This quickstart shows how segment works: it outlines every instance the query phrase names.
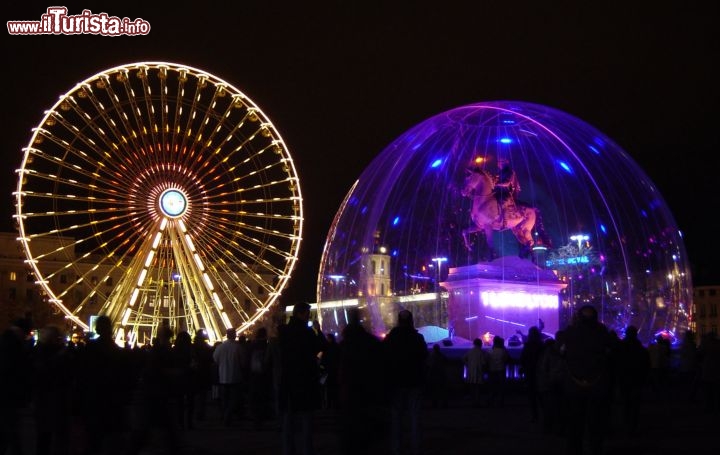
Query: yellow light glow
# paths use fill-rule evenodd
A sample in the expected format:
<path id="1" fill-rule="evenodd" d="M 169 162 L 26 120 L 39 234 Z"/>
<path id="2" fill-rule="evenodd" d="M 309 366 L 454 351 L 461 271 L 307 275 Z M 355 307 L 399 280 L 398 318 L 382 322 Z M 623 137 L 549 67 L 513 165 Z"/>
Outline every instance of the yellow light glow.
<path id="1" fill-rule="evenodd" d="M 122 325 L 127 325 L 129 318 L 131 314 L 131 310 L 128 306 L 126 309 L 122 319 Z"/>
<path id="2" fill-rule="evenodd" d="M 150 267 L 151 264 L 154 257 L 155 252 L 152 249 L 149 253 L 145 262 L 145 267 Z"/>
<path id="3" fill-rule="evenodd" d="M 129 304 L 130 306 L 134 306 L 135 303 L 138 297 L 139 291 L 139 290 L 137 287 L 133 292 L 131 296 Z"/>

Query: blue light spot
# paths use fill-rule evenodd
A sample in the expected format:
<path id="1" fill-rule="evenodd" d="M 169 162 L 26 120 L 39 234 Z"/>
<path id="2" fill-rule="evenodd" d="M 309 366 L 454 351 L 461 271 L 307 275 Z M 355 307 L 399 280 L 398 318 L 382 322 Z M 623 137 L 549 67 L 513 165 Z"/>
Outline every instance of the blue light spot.
<path id="1" fill-rule="evenodd" d="M 397 216 L 393 219 L 392 224 L 393 226 L 397 226 L 398 225 L 400 221 L 400 217 L 398 216 Z"/>
<path id="2" fill-rule="evenodd" d="M 562 161 L 558 161 L 558 165 L 569 174 L 573 174 L 574 173 L 571 167 L 566 162 Z"/>
<path id="3" fill-rule="evenodd" d="M 364 215 L 367 211 L 368 210 L 367 206 L 365 206 L 361 209 L 360 213 Z"/>
<path id="4" fill-rule="evenodd" d="M 436 168 L 440 166 L 443 162 L 443 160 L 441 159 L 436 159 L 436 160 L 432 162 L 430 167 L 432 168 Z"/>
<path id="5" fill-rule="evenodd" d="M 607 234 L 607 230 L 604 224 L 600 224 L 600 230 L 605 234 Z"/>
<path id="6" fill-rule="evenodd" d="M 641 214 L 644 218 L 648 218 L 648 214 L 645 210 L 641 210 Z"/>
<path id="7" fill-rule="evenodd" d="M 391 255 L 391 256 L 396 257 L 397 257 L 399 253 L 398 250 L 394 249 L 396 250 L 392 250 Z"/>
<path id="8" fill-rule="evenodd" d="M 510 125 L 512 124 L 515 124 L 515 121 L 510 119 L 505 119 L 501 121 L 503 122 L 501 123 Z"/>
<path id="9" fill-rule="evenodd" d="M 514 141 L 510 138 L 504 137 L 499 139 L 499 142 L 503 144 L 510 144 Z"/>
<path id="10" fill-rule="evenodd" d="M 599 150 L 593 146 L 591 144 L 589 147 L 591 151 L 598 155 L 600 154 Z"/>

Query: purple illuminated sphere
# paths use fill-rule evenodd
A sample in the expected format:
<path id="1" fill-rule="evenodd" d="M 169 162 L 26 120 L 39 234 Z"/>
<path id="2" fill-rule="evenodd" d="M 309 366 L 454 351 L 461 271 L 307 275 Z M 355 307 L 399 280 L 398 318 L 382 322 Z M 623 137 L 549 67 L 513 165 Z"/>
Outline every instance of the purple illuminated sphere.
<path id="1" fill-rule="evenodd" d="M 515 257 L 533 264 L 544 277 L 549 273 L 566 286 L 558 295 L 559 326 L 569 323 L 575 310 L 585 304 L 595 305 L 605 325 L 621 333 L 628 324 L 636 325 L 646 340 L 659 330 L 681 333 L 688 328 L 692 283 L 682 236 L 661 194 L 642 169 L 613 140 L 579 118 L 549 107 L 524 102 L 496 101 L 465 105 L 434 116 L 406 131 L 384 149 L 361 174 L 338 211 L 329 232 L 320 266 L 317 297 L 324 327 L 340 331 L 346 323 L 350 308 L 360 308 L 365 324 L 378 335 L 388 332 L 400 307 L 413 309 L 416 326 L 448 331 L 446 283 L 449 271 L 477 264 L 504 264 L 497 259 Z M 529 232 L 531 242 L 501 224 L 487 239 L 486 230 L 475 229 L 473 199 L 464 191 L 469 174 L 485 171 L 496 180 L 505 162 L 516 175 L 514 207 L 506 208 L 494 192 L 495 210 L 531 208 L 537 216 Z"/>

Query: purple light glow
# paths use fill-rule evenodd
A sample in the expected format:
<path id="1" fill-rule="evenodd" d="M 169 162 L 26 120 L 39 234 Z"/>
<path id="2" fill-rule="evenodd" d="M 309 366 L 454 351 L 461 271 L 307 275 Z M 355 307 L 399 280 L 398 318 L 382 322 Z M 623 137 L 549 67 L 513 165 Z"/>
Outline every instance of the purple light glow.
<path id="1" fill-rule="evenodd" d="M 375 289 L 386 289 L 385 298 L 366 301 L 367 318 L 374 333 L 385 333 L 395 322 L 400 297 L 427 293 L 440 296 L 447 288 L 438 288 L 452 271 L 477 264 L 487 264 L 491 258 L 516 258 L 524 252 L 514 234 L 499 222 L 487 234 L 481 230 L 464 235 L 463 231 L 475 228 L 476 200 L 462 195 L 467 169 L 472 166 L 497 177 L 499 160 L 507 160 L 515 173 L 520 189 L 515 203 L 534 208 L 540 216 L 529 232 L 533 233 L 531 256 L 524 257 L 569 286 L 550 297 L 522 297 L 519 293 L 546 295 L 550 292 L 534 270 L 505 266 L 502 260 L 492 268 L 489 287 L 480 289 L 473 278 L 457 278 L 466 280 L 456 309 L 441 297 L 412 305 L 417 325 L 478 324 L 467 331 L 503 331 L 501 326 L 482 327 L 491 320 L 482 316 L 467 323 L 464 319 L 483 312 L 464 310 L 486 299 L 479 309 L 503 311 L 541 311 L 543 320 L 560 311 L 558 327 L 567 323 L 577 302 L 591 302 L 609 328 L 636 325 L 642 334 L 652 334 L 664 328 L 681 331 L 690 324 L 682 304 L 691 300 L 692 284 L 682 238 L 670 212 L 653 183 L 625 151 L 598 130 L 572 115 L 538 104 L 498 101 L 464 105 L 429 118 L 396 137 L 364 170 L 346 198 L 358 202 L 343 206 L 328 234 L 319 276 L 335 274 L 353 277 L 358 286 L 348 286 L 339 296 L 337 287 L 318 282 L 318 302 L 376 295 Z M 376 245 L 389 247 L 384 275 L 369 276 L 358 267 L 362 257 Z M 431 258 L 446 257 L 448 262 L 427 272 L 422 270 Z M 661 298 L 669 304 L 657 311 L 646 303 Z M 570 240 L 580 230 L 589 237 L 587 241 Z M 444 305 L 458 314 L 446 315 L 436 310 Z M 521 324 L 537 324 L 537 318 L 526 318 Z M 484 314 L 497 319 L 513 320 L 496 314 Z M 662 239 L 661 244 L 650 244 L 652 238 Z M 668 273 L 676 277 L 669 288 Z M 431 274 L 424 280 L 411 278 Z M 458 295 L 450 291 L 450 300 Z"/>

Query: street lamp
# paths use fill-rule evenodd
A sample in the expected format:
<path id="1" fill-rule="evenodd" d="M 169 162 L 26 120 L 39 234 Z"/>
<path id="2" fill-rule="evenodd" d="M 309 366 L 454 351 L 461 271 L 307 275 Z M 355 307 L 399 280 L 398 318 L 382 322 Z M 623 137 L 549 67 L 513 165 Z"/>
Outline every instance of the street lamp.
<path id="1" fill-rule="evenodd" d="M 436 257 L 431 259 L 431 261 L 437 264 L 436 270 L 437 268 L 436 287 L 436 288 L 439 293 L 439 284 L 441 277 L 441 271 L 442 263 L 448 261 L 448 257 Z"/>
<path id="2" fill-rule="evenodd" d="M 575 241 L 577 242 L 578 246 L 578 250 L 581 251 L 582 249 L 582 243 L 585 242 L 589 240 L 589 235 L 585 234 L 578 234 L 570 236 L 570 240 Z"/>
<path id="3" fill-rule="evenodd" d="M 440 326 L 442 317 L 441 318 L 442 311 L 441 307 L 442 305 L 440 284 L 441 276 L 441 268 L 443 263 L 448 261 L 448 257 L 436 257 L 431 259 L 431 261 L 437 264 L 436 269 L 437 270 L 436 275 L 435 285 L 436 295 L 436 322 L 438 326 Z"/>

